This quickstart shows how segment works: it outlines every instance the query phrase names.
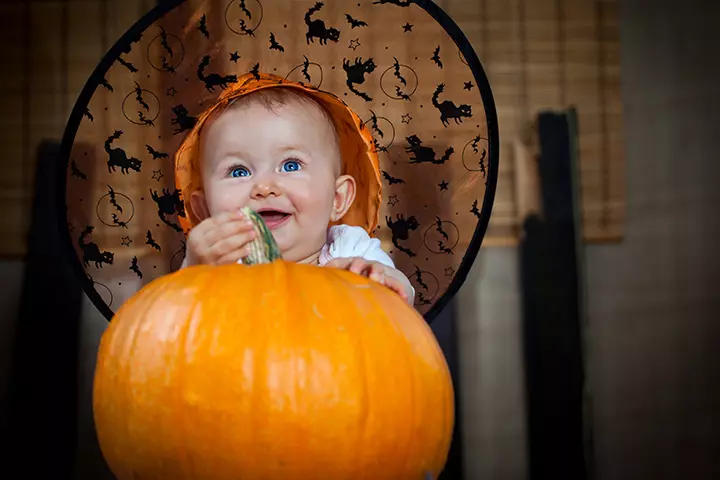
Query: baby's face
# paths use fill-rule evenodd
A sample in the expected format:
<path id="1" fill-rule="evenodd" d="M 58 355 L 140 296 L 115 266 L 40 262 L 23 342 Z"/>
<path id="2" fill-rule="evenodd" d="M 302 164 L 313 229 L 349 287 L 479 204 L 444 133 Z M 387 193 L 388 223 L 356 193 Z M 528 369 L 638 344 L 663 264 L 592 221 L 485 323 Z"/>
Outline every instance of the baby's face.
<path id="1" fill-rule="evenodd" d="M 276 239 L 285 259 L 296 262 L 305 260 L 318 252 L 324 243 L 329 222 L 344 214 L 342 192 L 338 192 L 338 186 L 344 182 L 340 175 L 341 157 L 337 136 L 332 125 L 317 105 L 291 98 L 285 105 L 273 107 L 272 111 L 259 102 L 253 101 L 227 110 L 208 124 L 202 135 L 201 146 L 204 193 L 200 194 L 210 216 L 248 206 L 261 214 Z"/>

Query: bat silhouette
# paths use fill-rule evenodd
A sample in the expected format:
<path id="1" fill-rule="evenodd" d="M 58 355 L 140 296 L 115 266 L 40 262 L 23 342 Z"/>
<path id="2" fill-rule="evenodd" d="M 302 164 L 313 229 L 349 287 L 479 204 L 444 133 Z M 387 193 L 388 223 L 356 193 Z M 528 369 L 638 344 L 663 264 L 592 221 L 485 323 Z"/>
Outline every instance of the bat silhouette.
<path id="1" fill-rule="evenodd" d="M 453 254 L 452 250 L 446 247 L 445 246 L 442 241 L 438 241 L 438 245 L 441 252 L 451 254 Z"/>
<path id="2" fill-rule="evenodd" d="M 161 40 L 161 44 L 164 50 L 168 53 L 170 57 L 173 57 L 174 55 L 173 51 L 169 44 L 167 34 L 164 28 L 160 27 L 161 31 L 160 36 Z"/>
<path id="3" fill-rule="evenodd" d="M 199 22 L 197 29 L 207 38 L 209 38 L 209 32 L 207 28 L 207 19 L 205 14 L 203 14 Z"/>
<path id="4" fill-rule="evenodd" d="M 117 203 L 116 199 L 116 195 L 112 187 L 108 185 L 108 192 L 110 204 L 114 206 L 121 214 L 123 211 L 122 207 Z"/>
<path id="5" fill-rule="evenodd" d="M 475 154 L 477 154 L 479 151 L 477 147 L 481 137 L 480 136 L 476 136 L 473 140 L 471 146 L 472 147 Z"/>
<path id="6" fill-rule="evenodd" d="M 92 123 L 94 120 L 94 118 L 89 109 L 89 108 L 86 107 L 84 113 L 84 114 Z"/>
<path id="7" fill-rule="evenodd" d="M 388 152 L 387 147 L 383 146 L 382 146 L 378 143 L 377 139 L 373 138 L 374 148 L 375 146 L 376 151 L 384 152 Z"/>
<path id="8" fill-rule="evenodd" d="M 139 84 L 136 82 L 134 82 L 136 86 L 135 90 L 137 103 L 138 102 L 146 111 L 149 111 L 149 105 L 144 101 L 143 96 L 143 91 Z"/>
<path id="9" fill-rule="evenodd" d="M 417 266 L 415 266 L 416 270 L 414 273 L 417 282 L 421 287 L 427 291 L 428 290 L 428 286 L 427 285 L 424 281 L 422 277 L 422 273 Z"/>
<path id="10" fill-rule="evenodd" d="M 392 176 L 385 171 L 383 169 L 382 173 L 383 177 L 387 180 L 389 185 L 398 184 L 403 184 L 406 182 L 405 181 L 399 178 L 392 177 Z"/>
<path id="11" fill-rule="evenodd" d="M 146 148 L 148 152 L 152 155 L 153 159 L 168 158 L 168 154 L 163 152 L 156 151 L 153 147 L 148 144 L 146 144 Z"/>
<path id="12" fill-rule="evenodd" d="M 285 52 L 284 47 L 277 42 L 274 33 L 270 32 L 270 49 L 273 50 L 277 50 L 281 52 Z"/>
<path id="13" fill-rule="evenodd" d="M 385 136 L 382 130 L 378 127 L 376 114 L 371 110 L 370 111 L 372 116 L 371 117 L 371 124 L 372 128 L 376 131 L 381 138 Z"/>
<path id="14" fill-rule="evenodd" d="M 348 23 L 350 24 L 352 29 L 356 28 L 357 27 L 367 26 L 369 25 L 365 22 L 360 20 L 354 19 L 351 15 L 347 14 L 345 14 Z"/>
<path id="15" fill-rule="evenodd" d="M 112 213 L 111 216 L 112 216 L 113 224 L 117 225 L 124 228 L 128 228 L 127 225 L 127 223 L 123 221 L 120 221 L 115 213 Z"/>
<path id="16" fill-rule="evenodd" d="M 410 99 L 409 95 L 405 94 L 401 89 L 399 85 L 398 87 L 397 84 L 395 88 L 396 92 L 396 96 L 402 99 L 407 100 L 409 101 Z"/>
<path id="17" fill-rule="evenodd" d="M 137 73 L 138 69 L 131 63 L 125 60 L 121 57 L 118 57 L 118 62 L 124 66 L 132 73 Z"/>
<path id="18" fill-rule="evenodd" d="M 161 251 L 161 248 L 159 244 L 153 239 L 152 234 L 150 230 L 148 230 L 146 236 L 146 244 L 149 245 L 159 251 Z"/>
<path id="19" fill-rule="evenodd" d="M 438 47 L 434 50 L 433 56 L 431 58 L 435 63 L 438 66 L 442 69 L 443 68 L 443 64 L 440 58 L 439 54 L 440 50 L 440 46 L 436 46 Z"/>
<path id="20" fill-rule="evenodd" d="M 256 80 L 260 80 L 259 72 L 260 64 L 258 63 L 256 63 L 250 71 L 250 72 Z"/>
<path id="21" fill-rule="evenodd" d="M 444 230 L 443 224 L 442 220 L 438 217 L 436 217 L 435 226 L 436 224 L 436 231 L 442 235 L 445 239 L 445 240 L 449 240 L 449 236 L 448 235 Z"/>
<path id="22" fill-rule="evenodd" d="M 394 71 L 394 76 L 399 79 L 402 84 L 406 86 L 407 86 L 407 82 L 403 75 L 399 72 L 401 67 L 397 58 L 393 57 L 394 59 L 394 65 L 393 63 Z"/>
<path id="23" fill-rule="evenodd" d="M 246 0 L 240 0 L 239 3 L 240 9 L 244 12 L 248 19 L 252 19 L 252 16 L 250 11 L 247 7 L 246 4 Z"/>
<path id="24" fill-rule="evenodd" d="M 131 261 L 131 265 L 128 270 L 130 270 L 137 274 L 138 277 L 142 279 L 143 275 L 138 265 L 138 261 L 136 256 L 133 256 L 132 260 Z"/>
<path id="25" fill-rule="evenodd" d="M 239 26 L 241 31 L 246 34 L 250 36 L 254 36 L 254 32 L 251 28 L 247 27 L 247 26 L 244 19 L 239 19 L 240 26 Z"/>
<path id="26" fill-rule="evenodd" d="M 303 64 L 302 73 L 308 82 L 311 82 L 311 78 L 308 71 L 310 64 L 309 59 L 304 54 L 304 60 Z"/>
<path id="27" fill-rule="evenodd" d="M 100 83 L 100 85 L 101 85 L 107 89 L 108 91 L 112 92 L 114 91 L 112 85 L 108 82 L 106 78 L 103 78 Z"/>
<path id="28" fill-rule="evenodd" d="M 162 65 L 163 70 L 167 71 L 171 73 L 175 73 L 176 71 L 174 67 L 168 63 L 166 57 L 162 55 L 161 59 Z"/>
<path id="29" fill-rule="evenodd" d="M 76 164 L 74 160 L 72 158 L 71 160 L 71 165 L 70 163 L 71 169 L 71 175 L 81 179 L 82 180 L 87 180 L 86 176 L 82 171 L 78 169 Z"/>
<path id="30" fill-rule="evenodd" d="M 481 217 L 480 212 L 478 208 L 478 200 L 476 199 L 473 203 L 470 212 L 474 214 L 478 219 Z"/>
<path id="31" fill-rule="evenodd" d="M 142 124 L 147 125 L 154 126 L 154 122 L 153 120 L 146 117 L 142 111 L 138 111 L 138 114 L 139 120 Z"/>

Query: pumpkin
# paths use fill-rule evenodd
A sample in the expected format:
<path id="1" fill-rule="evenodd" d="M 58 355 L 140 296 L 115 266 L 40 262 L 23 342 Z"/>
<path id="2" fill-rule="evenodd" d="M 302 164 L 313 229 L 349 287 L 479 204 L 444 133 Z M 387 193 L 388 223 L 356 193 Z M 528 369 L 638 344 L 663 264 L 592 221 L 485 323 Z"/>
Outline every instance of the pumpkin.
<path id="1" fill-rule="evenodd" d="M 452 381 L 442 352 L 423 318 L 390 289 L 345 270 L 285 262 L 259 216 L 253 215 L 260 236 L 249 265 L 193 266 L 154 280 L 123 304 L 102 336 L 97 359 L 93 396 L 94 417 L 100 448 L 112 472 L 121 480 L 168 480 L 361 479 L 422 480 L 437 476 L 446 462 L 454 421 Z"/>

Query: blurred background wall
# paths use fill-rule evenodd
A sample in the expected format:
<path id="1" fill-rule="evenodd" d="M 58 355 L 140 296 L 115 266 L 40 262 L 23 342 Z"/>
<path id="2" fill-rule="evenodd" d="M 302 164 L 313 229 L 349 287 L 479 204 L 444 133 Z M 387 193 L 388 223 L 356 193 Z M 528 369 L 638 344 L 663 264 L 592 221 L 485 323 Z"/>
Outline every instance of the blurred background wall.
<path id="1" fill-rule="evenodd" d="M 718 61 L 720 3 L 703 1 L 625 0 L 618 11 L 625 168 L 624 223 L 621 241 L 584 247 L 587 307 L 585 331 L 586 367 L 591 401 L 588 412 L 592 436 L 591 463 L 595 479 L 629 479 L 720 478 L 720 370 L 716 346 L 720 344 L 720 265 L 719 243 L 720 163 L 717 152 L 720 135 L 720 68 Z M 466 475 L 468 479 L 523 479 L 527 472 L 526 436 L 521 343 L 520 295 L 517 248 L 511 245 L 484 247 L 457 300 L 464 423 Z M 78 478 L 106 478 L 93 437 L 90 396 L 93 365 L 97 344 L 107 321 L 86 301 L 82 323 L 79 415 Z M 18 295 L 22 285 L 23 259 L 10 257 L 0 260 L 0 399 L 7 393 L 10 352 Z M 44 95 L 43 84 L 37 84 L 36 108 L 56 103 L 57 118 L 44 118 L 47 128 L 33 127 L 34 137 L 58 138 L 77 93 L 61 98 Z M 437 2 L 456 19 L 473 43 L 478 42 L 481 2 L 457 1 Z M 91 65 L 130 24 L 155 3 L 148 0 L 122 15 L 109 15 L 106 38 L 85 61 Z M 3 95 L 3 128 L 8 136 L 17 122 L 7 95 Z M 27 186 L 32 183 L 33 174 L 19 172 L 17 165 L 3 165 L 5 179 L 25 175 Z M 1 190 L 5 206 L 27 191 L 10 186 Z M 22 210 L 5 210 L 6 226 L 22 221 Z M 2 15 L 2 30 L 17 20 L 9 6 Z M 473 25 L 456 14 L 474 10 Z M 9 68 L 3 68 L 4 89 L 11 83 Z M 45 47 L 49 62 L 63 61 L 52 56 L 53 45 Z M 81 86 L 87 77 L 85 72 L 72 82 Z M 513 167 L 506 162 L 500 170 Z"/>

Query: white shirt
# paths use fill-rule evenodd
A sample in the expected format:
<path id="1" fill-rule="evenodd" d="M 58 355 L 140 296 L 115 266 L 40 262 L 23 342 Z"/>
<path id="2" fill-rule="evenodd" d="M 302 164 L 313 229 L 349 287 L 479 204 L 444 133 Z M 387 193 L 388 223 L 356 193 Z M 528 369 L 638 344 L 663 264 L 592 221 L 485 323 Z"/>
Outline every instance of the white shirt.
<path id="1" fill-rule="evenodd" d="M 330 261 L 337 258 L 360 257 L 366 260 L 381 263 L 392 268 L 396 268 L 388 253 L 382 250 L 380 240 L 370 237 L 366 231 L 361 227 L 345 225 L 339 225 L 328 228 L 327 240 L 320 253 L 319 259 L 319 263 L 322 267 Z"/>

